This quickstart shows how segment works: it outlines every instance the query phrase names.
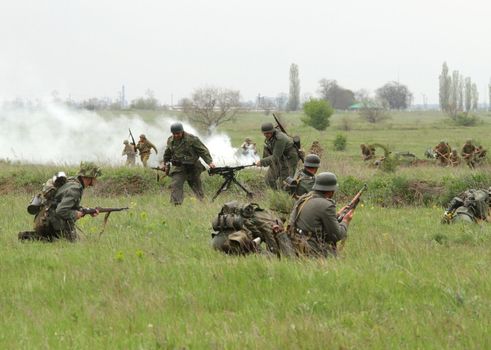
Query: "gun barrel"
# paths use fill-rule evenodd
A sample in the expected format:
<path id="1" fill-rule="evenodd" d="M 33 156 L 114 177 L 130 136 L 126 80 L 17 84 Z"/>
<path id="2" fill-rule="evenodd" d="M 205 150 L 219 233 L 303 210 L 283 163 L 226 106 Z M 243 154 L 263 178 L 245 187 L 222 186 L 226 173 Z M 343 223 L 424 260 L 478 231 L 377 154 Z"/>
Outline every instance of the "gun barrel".
<path id="1" fill-rule="evenodd" d="M 110 208 L 97 207 L 95 208 L 83 208 L 81 211 L 85 214 L 92 214 L 97 212 L 98 211 L 100 213 L 105 213 L 109 212 L 118 211 L 128 210 L 130 208 L 128 207 Z"/>

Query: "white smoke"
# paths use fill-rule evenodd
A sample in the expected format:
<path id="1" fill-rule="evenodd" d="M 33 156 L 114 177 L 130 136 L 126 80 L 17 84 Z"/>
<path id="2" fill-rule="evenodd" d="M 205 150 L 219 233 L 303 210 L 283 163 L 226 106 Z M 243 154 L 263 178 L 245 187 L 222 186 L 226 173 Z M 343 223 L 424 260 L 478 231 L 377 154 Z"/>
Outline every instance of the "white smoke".
<path id="1" fill-rule="evenodd" d="M 52 103 L 45 103 L 34 107 L 16 106 L 8 106 L 0 107 L 0 159 L 25 163 L 66 165 L 75 165 L 83 161 L 94 161 L 101 164 L 109 164 L 115 166 L 125 164 L 125 158 L 121 154 L 124 147 L 123 140 L 130 139 L 128 129 L 131 129 L 137 143 L 140 134 L 145 134 L 150 141 L 158 148 L 159 152 L 156 156 L 153 151 L 149 161 L 149 166 L 157 166 L 162 159 L 167 139 L 170 135 L 170 125 L 179 119 L 161 116 L 150 122 L 144 121 L 138 114 L 113 116 L 102 116 L 95 112 L 69 108 L 63 105 Z M 251 164 L 258 157 L 253 154 L 246 156 L 233 147 L 229 136 L 224 134 L 214 134 L 209 137 L 200 137 L 203 142 L 208 147 L 216 165 L 230 165 Z M 186 131 L 195 135 L 200 136 L 189 124 L 183 123 Z"/>

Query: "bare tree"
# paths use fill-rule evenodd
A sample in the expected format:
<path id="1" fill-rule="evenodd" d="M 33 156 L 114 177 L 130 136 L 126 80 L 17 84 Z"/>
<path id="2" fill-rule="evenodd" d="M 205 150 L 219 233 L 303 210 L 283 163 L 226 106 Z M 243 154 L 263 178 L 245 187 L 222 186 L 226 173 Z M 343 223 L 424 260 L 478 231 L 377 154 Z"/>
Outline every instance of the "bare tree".
<path id="1" fill-rule="evenodd" d="M 196 89 L 190 98 L 186 98 L 181 101 L 182 110 L 188 119 L 209 132 L 220 124 L 234 119 L 237 113 L 241 109 L 240 100 L 240 92 L 237 90 L 210 87 Z"/>
<path id="2" fill-rule="evenodd" d="M 413 97 L 412 93 L 409 91 L 408 87 L 398 82 L 393 81 L 387 83 L 383 86 L 376 90 L 377 97 L 381 100 L 386 101 L 391 109 L 407 109 L 410 105 L 412 101 Z"/>
<path id="3" fill-rule="evenodd" d="M 461 75 L 460 75 L 459 71 L 455 70 L 452 73 L 451 83 L 450 86 L 449 103 L 447 112 L 451 117 L 455 117 L 458 114 L 459 110 L 459 91 L 460 79 Z"/>
<path id="4" fill-rule="evenodd" d="M 471 108 L 473 111 L 477 111 L 478 107 L 479 97 L 479 95 L 476 83 L 472 83 L 471 90 L 471 100 L 472 100 L 471 104 Z"/>
<path id="5" fill-rule="evenodd" d="M 463 111 L 464 109 L 464 87 L 465 85 L 464 81 L 465 81 L 463 76 L 461 73 L 459 77 L 458 88 L 458 109 L 459 111 Z"/>
<path id="6" fill-rule="evenodd" d="M 490 81 L 488 85 L 488 111 L 491 111 L 491 78 Z"/>
<path id="7" fill-rule="evenodd" d="M 300 90 L 299 69 L 297 64 L 292 63 L 290 67 L 290 74 L 289 81 L 290 79 L 289 96 L 288 103 L 287 107 L 289 111 L 295 111 L 299 109 L 300 103 Z"/>
<path id="8" fill-rule="evenodd" d="M 339 86 L 336 80 L 321 79 L 319 82 L 320 87 L 318 92 L 323 100 L 329 101 L 332 107 L 336 109 L 340 109 L 345 110 L 350 106 L 355 103 L 355 95 L 352 91 Z"/>
<path id="9" fill-rule="evenodd" d="M 362 106 L 359 110 L 360 117 L 370 123 L 374 124 L 380 122 L 389 118 L 386 105 L 381 101 L 377 101 L 377 100 L 369 98 L 361 101 Z"/>

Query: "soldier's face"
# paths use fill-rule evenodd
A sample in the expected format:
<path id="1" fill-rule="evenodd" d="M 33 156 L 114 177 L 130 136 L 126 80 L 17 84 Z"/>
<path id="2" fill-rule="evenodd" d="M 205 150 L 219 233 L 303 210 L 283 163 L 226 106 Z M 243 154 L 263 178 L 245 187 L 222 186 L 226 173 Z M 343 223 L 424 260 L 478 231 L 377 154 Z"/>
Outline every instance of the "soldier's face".
<path id="1" fill-rule="evenodd" d="M 274 132 L 266 132 L 262 134 L 264 135 L 266 139 L 270 139 L 272 137 L 273 133 Z"/>
<path id="2" fill-rule="evenodd" d="M 176 140 L 180 140 L 183 136 L 183 132 L 175 132 L 177 133 L 172 133 L 173 138 Z"/>

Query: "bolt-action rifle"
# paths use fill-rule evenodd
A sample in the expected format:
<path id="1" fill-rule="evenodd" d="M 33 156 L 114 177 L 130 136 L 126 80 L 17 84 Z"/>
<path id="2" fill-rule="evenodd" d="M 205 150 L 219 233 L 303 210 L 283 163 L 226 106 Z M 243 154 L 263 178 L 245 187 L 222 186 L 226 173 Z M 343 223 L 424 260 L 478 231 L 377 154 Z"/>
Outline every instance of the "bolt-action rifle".
<path id="1" fill-rule="evenodd" d="M 350 210 L 352 210 L 356 208 L 360 201 L 360 198 L 363 193 L 363 192 L 367 190 L 367 184 L 364 184 L 360 191 L 356 194 L 346 207 L 341 211 L 337 217 L 338 222 L 342 222 L 344 218 Z"/>
<path id="2" fill-rule="evenodd" d="M 235 183 L 238 186 L 244 191 L 246 192 L 248 197 L 252 197 L 254 194 L 243 186 L 236 178 L 236 173 L 241 170 L 245 168 L 255 166 L 255 163 L 250 165 L 245 165 L 232 167 L 228 166 L 211 168 L 208 170 L 209 176 L 218 175 L 222 176 L 225 180 L 221 186 L 217 191 L 211 201 L 215 200 L 218 195 L 223 192 L 226 191 L 231 183 Z"/>
<path id="3" fill-rule="evenodd" d="M 301 149 L 300 137 L 298 136 L 290 136 L 279 120 L 277 116 L 273 112 L 273 116 L 277 125 L 281 131 L 282 132 L 291 138 L 292 138 L 294 146 L 301 161 L 304 162 L 304 153 Z"/>
<path id="4" fill-rule="evenodd" d="M 80 210 L 83 214 L 84 215 L 89 214 L 93 214 L 97 212 L 101 213 L 105 213 L 103 227 L 99 235 L 102 235 L 105 229 L 109 216 L 112 212 L 127 210 L 130 208 L 126 207 L 107 208 L 101 207 L 97 207 L 95 208 L 81 208 Z"/>
<path id="5" fill-rule="evenodd" d="M 127 129 L 129 130 L 129 134 L 132 142 L 130 143 L 132 144 L 135 151 L 136 153 L 136 143 L 131 131 L 131 129 Z"/>
<path id="6" fill-rule="evenodd" d="M 170 169 L 170 165 L 171 164 L 167 163 L 163 166 L 165 167 L 151 167 L 151 169 L 157 170 L 157 182 L 159 182 L 160 178 L 160 172 L 162 172 L 164 173 L 163 177 L 165 177 L 169 175 Z"/>

